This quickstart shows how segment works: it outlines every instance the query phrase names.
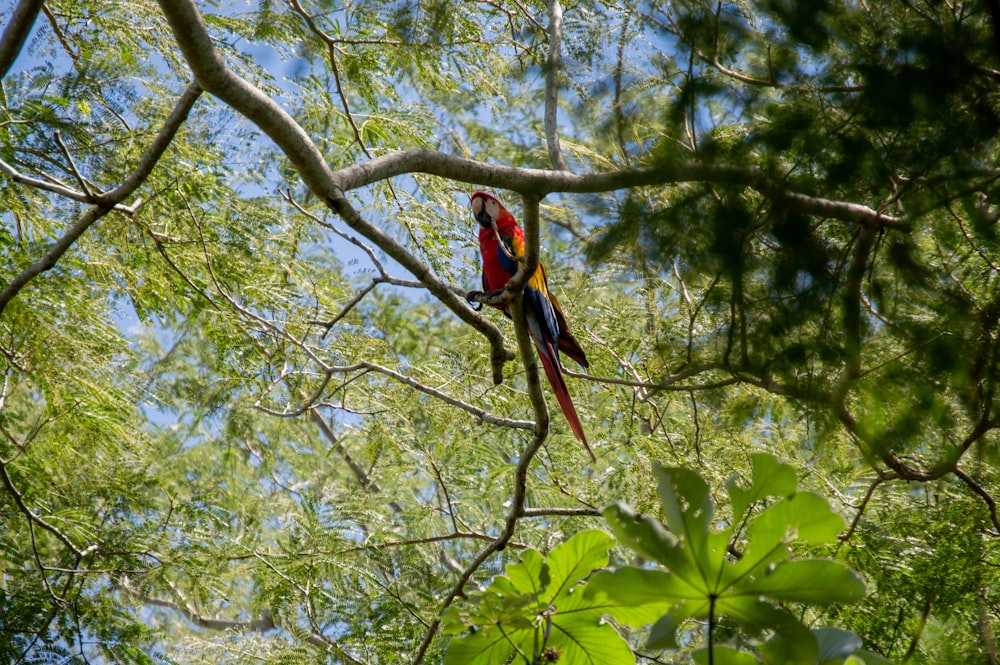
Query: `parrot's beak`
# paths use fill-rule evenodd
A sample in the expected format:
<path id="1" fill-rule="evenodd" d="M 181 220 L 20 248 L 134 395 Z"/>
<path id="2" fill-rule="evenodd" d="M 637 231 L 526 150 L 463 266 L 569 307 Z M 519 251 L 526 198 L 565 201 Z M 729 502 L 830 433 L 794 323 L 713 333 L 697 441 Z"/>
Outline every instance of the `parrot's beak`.
<path id="1" fill-rule="evenodd" d="M 472 200 L 472 210 L 476 219 L 482 228 L 490 229 L 494 227 L 496 221 L 489 211 L 491 206 L 487 205 L 488 200 L 481 197 L 477 197 Z"/>

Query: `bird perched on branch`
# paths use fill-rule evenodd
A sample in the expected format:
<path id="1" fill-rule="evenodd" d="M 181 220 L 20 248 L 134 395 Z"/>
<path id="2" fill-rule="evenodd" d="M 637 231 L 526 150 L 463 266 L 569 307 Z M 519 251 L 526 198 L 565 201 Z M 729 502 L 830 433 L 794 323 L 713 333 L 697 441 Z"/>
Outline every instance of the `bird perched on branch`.
<path id="1" fill-rule="evenodd" d="M 548 290 L 546 272 L 540 263 L 524 289 L 523 306 L 528 331 L 537 351 L 546 375 L 572 431 L 583 444 L 591 458 L 595 459 L 587 440 L 566 385 L 559 357 L 560 350 L 585 368 L 589 367 L 586 355 L 569 329 L 558 302 Z M 525 251 L 523 231 L 509 211 L 493 196 L 484 192 L 475 192 L 472 196 L 471 205 L 473 213 L 480 226 L 479 240 L 483 263 L 483 288 L 487 293 L 502 290 L 516 273 Z M 509 316 L 508 305 L 493 305 Z"/>

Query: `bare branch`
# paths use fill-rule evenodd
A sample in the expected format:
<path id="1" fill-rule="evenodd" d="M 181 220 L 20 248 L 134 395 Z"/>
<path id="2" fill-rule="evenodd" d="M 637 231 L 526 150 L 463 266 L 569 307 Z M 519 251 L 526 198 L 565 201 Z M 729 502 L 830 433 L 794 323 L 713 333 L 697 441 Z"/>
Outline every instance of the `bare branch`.
<path id="1" fill-rule="evenodd" d="M 380 180 L 407 173 L 424 173 L 466 183 L 541 195 L 557 192 L 574 193 L 595 193 L 642 186 L 700 182 L 746 186 L 757 191 L 775 203 L 797 212 L 877 227 L 906 229 L 907 217 L 890 216 L 865 205 L 826 199 L 795 192 L 774 181 L 762 170 L 750 167 L 685 162 L 619 170 L 603 173 L 583 174 L 495 165 L 445 154 L 424 148 L 415 148 L 377 157 L 369 162 L 349 166 L 335 172 L 333 176 L 343 191 L 365 186 Z"/>
<path id="2" fill-rule="evenodd" d="M 310 410 L 310 417 L 337 452 L 346 462 L 362 487 L 373 493 L 381 493 L 381 488 L 353 459 L 343 444 L 320 414 L 315 410 Z M 402 513 L 404 509 L 396 502 L 392 500 L 388 504 L 396 514 Z"/>
<path id="3" fill-rule="evenodd" d="M 365 362 L 360 365 L 375 372 L 381 373 L 424 393 L 434 397 L 448 404 L 461 409 L 473 415 L 481 421 L 500 426 L 517 429 L 532 430 L 536 427 L 534 422 L 517 420 L 499 417 L 484 410 L 462 401 L 395 371 L 372 363 Z"/>
<path id="4" fill-rule="evenodd" d="M 533 517 L 560 516 L 601 517 L 601 511 L 594 508 L 526 508 L 522 513 L 522 517 L 528 518 Z"/>
<path id="5" fill-rule="evenodd" d="M 70 199 L 84 203 L 94 203 L 94 195 L 72 189 L 61 184 L 39 179 L 24 175 L 7 162 L 0 160 L 0 171 L 14 181 L 39 190 L 48 191 Z M 141 201 L 131 206 L 125 206 L 119 203 L 112 208 L 128 215 L 134 215 Z"/>
<path id="6" fill-rule="evenodd" d="M 61 151 L 66 158 L 71 172 L 78 182 L 88 201 L 92 200 L 94 195 L 88 182 L 79 170 L 68 148 L 63 141 L 61 136 L 61 132 L 56 130 L 54 134 L 55 140 Z"/>
<path id="7" fill-rule="evenodd" d="M 122 577 L 119 586 L 124 590 L 134 599 L 146 605 L 170 610 L 184 615 L 187 620 L 198 627 L 217 631 L 234 630 L 257 632 L 267 632 L 277 628 L 270 610 L 265 610 L 255 619 L 243 621 L 237 620 L 230 620 L 208 617 L 198 612 L 194 605 L 185 599 L 183 594 L 171 584 L 171 590 L 179 597 L 180 602 L 157 598 L 141 592 L 135 588 L 127 577 Z"/>
<path id="8" fill-rule="evenodd" d="M 303 18 L 311 31 L 326 44 L 331 71 L 333 74 L 337 92 L 346 118 L 359 145 L 366 156 L 372 157 L 364 141 L 359 128 L 356 123 L 343 87 L 336 56 L 336 44 L 340 41 L 331 37 L 316 24 L 314 17 L 305 11 L 297 0 L 287 0 L 290 7 Z"/>
<path id="9" fill-rule="evenodd" d="M 857 511 L 847 531 L 839 536 L 839 539 L 844 542 L 850 539 L 857 528 L 864 513 L 877 487 L 891 477 L 879 476 L 878 475 L 869 485 L 860 503 L 857 507 Z"/>
<path id="10" fill-rule="evenodd" d="M 5 77 L 10 68 L 16 60 L 26 40 L 43 5 L 43 0 L 21 0 L 11 15 L 9 23 L 0 36 L 0 79 Z"/>
<path id="11" fill-rule="evenodd" d="M 1000 535 L 1000 516 L 998 513 L 997 502 L 981 484 L 956 466 L 952 472 L 985 502 L 989 510 L 991 520 L 996 531 L 996 535 Z"/>
<path id="12" fill-rule="evenodd" d="M 547 32 L 549 47 L 549 51 L 547 63 L 544 120 L 547 146 L 552 168 L 561 171 L 570 171 L 561 150 L 557 120 L 558 96 L 561 62 L 562 9 L 559 0 L 547 0 L 549 16 L 549 24 Z"/>

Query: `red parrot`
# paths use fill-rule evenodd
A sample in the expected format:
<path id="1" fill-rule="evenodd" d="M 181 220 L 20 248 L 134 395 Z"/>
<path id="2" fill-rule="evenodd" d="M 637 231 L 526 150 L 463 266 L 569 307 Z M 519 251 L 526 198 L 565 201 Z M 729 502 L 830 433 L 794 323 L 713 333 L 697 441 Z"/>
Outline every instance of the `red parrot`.
<path id="1" fill-rule="evenodd" d="M 549 381 L 572 431 L 583 444 L 592 460 L 596 459 L 588 443 L 565 382 L 559 358 L 559 350 L 585 368 L 590 367 L 585 354 L 570 330 L 556 298 L 548 291 L 546 271 L 540 263 L 524 289 L 523 305 L 528 330 Z M 472 194 L 471 205 L 473 213 L 480 226 L 479 239 L 483 262 L 483 288 L 487 292 L 503 289 L 517 271 L 520 258 L 524 255 L 524 232 L 509 211 L 492 195 L 480 191 Z M 497 305 L 499 309 L 509 316 L 508 305 Z"/>

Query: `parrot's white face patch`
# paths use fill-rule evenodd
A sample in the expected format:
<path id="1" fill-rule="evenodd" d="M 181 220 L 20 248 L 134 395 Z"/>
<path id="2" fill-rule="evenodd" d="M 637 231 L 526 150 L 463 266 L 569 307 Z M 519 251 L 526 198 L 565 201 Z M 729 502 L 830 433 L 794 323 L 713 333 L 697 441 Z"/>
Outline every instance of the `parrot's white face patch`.
<path id="1" fill-rule="evenodd" d="M 499 217 L 499 213 L 500 207 L 498 202 L 492 199 L 480 196 L 478 196 L 472 200 L 471 206 L 474 216 L 485 226 L 490 225 L 483 222 L 482 215 L 483 211 L 488 216 L 491 224 L 495 225 Z"/>

